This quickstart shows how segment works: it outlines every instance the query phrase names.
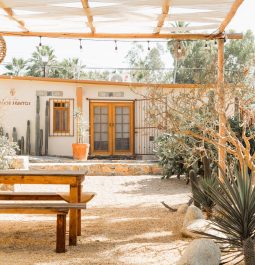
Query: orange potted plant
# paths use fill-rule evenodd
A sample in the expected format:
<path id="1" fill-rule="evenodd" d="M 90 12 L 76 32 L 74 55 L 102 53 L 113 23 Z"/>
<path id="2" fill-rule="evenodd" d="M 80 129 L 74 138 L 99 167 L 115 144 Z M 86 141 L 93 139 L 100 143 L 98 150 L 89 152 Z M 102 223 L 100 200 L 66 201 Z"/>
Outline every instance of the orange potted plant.
<path id="1" fill-rule="evenodd" d="M 85 122 L 84 121 L 82 112 L 78 109 L 74 114 L 74 117 L 76 121 L 76 143 L 73 143 L 72 145 L 73 155 L 73 159 L 78 160 L 87 160 L 89 151 L 89 144 L 85 142 L 85 138 L 87 134 L 87 127 Z"/>

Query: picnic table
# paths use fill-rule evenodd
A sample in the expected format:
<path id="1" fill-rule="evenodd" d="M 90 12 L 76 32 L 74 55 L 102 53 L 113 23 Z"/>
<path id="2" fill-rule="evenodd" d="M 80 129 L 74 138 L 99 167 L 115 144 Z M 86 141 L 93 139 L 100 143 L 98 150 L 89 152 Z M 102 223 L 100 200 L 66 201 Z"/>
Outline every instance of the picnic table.
<path id="1" fill-rule="evenodd" d="M 70 185 L 69 197 L 70 203 L 79 203 L 80 201 L 82 189 L 82 183 L 85 178 L 85 172 L 77 171 L 70 171 L 48 170 L 0 170 L 0 184 L 51 184 Z M 81 210 L 75 209 L 70 209 L 69 222 L 69 245 L 73 245 L 73 246 L 77 244 L 77 235 L 81 235 Z"/>

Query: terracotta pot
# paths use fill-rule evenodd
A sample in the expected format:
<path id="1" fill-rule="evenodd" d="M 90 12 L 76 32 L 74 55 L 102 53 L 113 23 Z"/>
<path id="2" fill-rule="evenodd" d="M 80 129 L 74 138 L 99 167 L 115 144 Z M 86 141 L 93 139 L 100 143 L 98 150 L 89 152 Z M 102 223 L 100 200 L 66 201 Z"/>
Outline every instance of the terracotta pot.
<path id="1" fill-rule="evenodd" d="M 89 147 L 91 145 L 87 144 L 82 144 L 74 143 L 76 144 L 72 144 L 73 155 L 73 159 L 78 160 L 87 160 L 88 157 Z"/>

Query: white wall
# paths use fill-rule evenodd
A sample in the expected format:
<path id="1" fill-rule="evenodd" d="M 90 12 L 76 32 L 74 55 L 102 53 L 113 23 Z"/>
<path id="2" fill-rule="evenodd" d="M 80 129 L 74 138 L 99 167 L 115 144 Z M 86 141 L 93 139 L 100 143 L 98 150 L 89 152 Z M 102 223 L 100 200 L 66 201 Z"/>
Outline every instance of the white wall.
<path id="1" fill-rule="evenodd" d="M 12 134 L 12 128 L 16 126 L 19 140 L 22 136 L 26 137 L 26 128 L 27 120 L 30 120 L 31 124 L 31 135 L 32 155 L 35 151 L 35 129 L 36 107 L 36 91 L 40 91 L 44 90 L 49 91 L 63 91 L 63 98 L 71 98 L 75 99 L 76 92 L 76 88 L 75 84 L 51 82 L 16 80 L 0 80 L 0 127 L 3 126 L 5 132 L 8 132 L 10 137 Z M 53 137 L 49 137 L 49 154 L 54 155 L 71 156 L 72 152 L 71 146 L 75 139 L 74 137 L 60 137 L 55 136 Z M 40 128 L 44 130 L 45 124 L 45 108 L 46 100 L 52 97 L 41 96 L 40 99 Z M 30 105 L 13 105 L 14 102 L 23 103 L 21 102 L 30 103 Z M 10 93 L 10 89 L 15 90 L 16 94 L 13 97 Z M 12 105 L 1 104 L 4 101 L 10 101 Z"/>
<path id="2" fill-rule="evenodd" d="M 8 80 L 0 79 L 0 126 L 3 126 L 5 131 L 11 136 L 13 127 L 17 127 L 18 137 L 20 140 L 21 136 L 26 136 L 26 126 L 27 120 L 31 120 L 31 133 L 32 155 L 35 151 L 35 130 L 36 108 L 36 91 L 63 91 L 63 98 L 67 98 L 74 99 L 74 108 L 76 105 L 76 87 L 83 87 L 83 110 L 85 122 L 89 125 L 89 104 L 90 100 L 99 100 L 108 101 L 115 100 L 119 101 L 140 99 L 147 89 L 143 88 L 138 88 L 135 90 L 127 86 L 111 85 L 104 85 L 67 83 L 61 82 L 17 80 Z M 75 136 L 49 136 L 49 155 L 72 156 L 72 144 L 76 141 Z M 152 146 L 153 142 L 149 141 L 149 137 L 154 133 L 147 131 L 140 131 L 135 133 L 135 143 L 138 143 L 138 139 L 144 139 L 140 145 L 135 144 L 135 153 L 138 153 L 138 148 L 142 149 L 146 153 L 148 149 L 152 150 Z M 40 96 L 40 101 L 41 105 L 40 112 L 40 126 L 45 132 L 45 108 L 46 100 L 57 97 Z M 98 92 L 123 92 L 123 96 L 117 97 L 99 97 Z M 28 105 L 6 105 L 2 103 L 3 102 L 10 101 L 11 103 L 16 101 L 30 104 Z M 136 114 L 144 110 L 140 109 L 136 109 L 135 118 L 136 125 L 139 125 Z M 10 94 L 11 90 L 16 92 L 14 96 Z M 89 132 L 86 139 L 89 143 Z"/>

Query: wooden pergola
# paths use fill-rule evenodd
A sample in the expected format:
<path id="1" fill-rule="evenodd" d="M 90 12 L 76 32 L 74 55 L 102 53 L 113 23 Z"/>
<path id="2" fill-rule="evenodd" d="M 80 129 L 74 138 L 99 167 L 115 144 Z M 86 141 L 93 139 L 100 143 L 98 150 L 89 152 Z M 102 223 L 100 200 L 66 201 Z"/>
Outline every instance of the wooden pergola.
<path id="1" fill-rule="evenodd" d="M 33 36 L 55 38 L 72 38 L 83 39 L 88 38 L 115 39 L 165 39 L 188 40 L 208 40 L 217 39 L 218 43 L 218 85 L 220 113 L 219 118 L 219 130 L 221 138 L 219 146 L 223 146 L 224 142 L 222 139 L 225 133 L 224 97 L 224 39 L 242 39 L 242 34 L 233 33 L 229 34 L 224 31 L 231 21 L 240 6 L 245 0 L 127 0 L 27 0 L 0 0 L 0 6 L 3 10 L 0 14 L 0 35 L 7 36 Z M 224 148 L 219 147 L 219 164 L 224 169 L 225 153 Z M 189 23 L 183 27 L 176 27 L 172 25 L 177 21 Z"/>

